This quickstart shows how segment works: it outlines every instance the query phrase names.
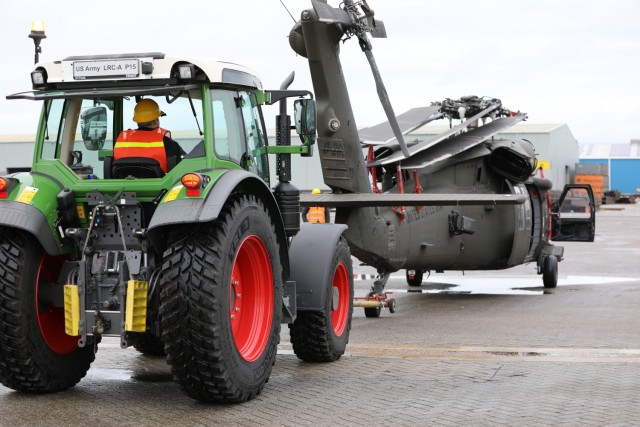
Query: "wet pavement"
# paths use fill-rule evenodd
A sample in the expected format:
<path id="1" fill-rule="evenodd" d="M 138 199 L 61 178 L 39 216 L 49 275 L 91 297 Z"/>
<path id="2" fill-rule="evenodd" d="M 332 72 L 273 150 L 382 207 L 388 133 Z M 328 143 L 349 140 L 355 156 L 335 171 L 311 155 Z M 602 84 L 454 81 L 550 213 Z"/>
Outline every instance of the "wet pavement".
<path id="1" fill-rule="evenodd" d="M 388 285 L 398 303 L 396 313 L 383 312 L 380 319 L 366 319 L 362 309 L 355 309 L 350 342 L 346 356 L 332 364 L 301 363 L 293 354 L 284 325 L 277 362 L 264 392 L 253 401 L 238 405 L 202 405 L 185 396 L 172 380 L 164 359 L 142 356 L 132 349 L 120 350 L 116 339 L 105 339 L 86 378 L 71 391 L 42 396 L 16 393 L 0 385 L 0 425 L 57 425 L 87 423 L 98 425 L 314 425 L 544 425 L 638 425 L 640 416 L 640 229 L 640 204 L 617 210 L 601 210 L 598 214 L 596 243 L 565 243 L 565 261 L 561 262 L 559 288 L 545 291 L 533 265 L 521 266 L 502 272 L 433 273 L 420 287 L 407 287 L 403 272 L 394 273 Z M 372 282 L 368 279 L 356 281 L 356 295 L 364 295 Z M 374 271 L 356 266 L 356 272 L 367 277 Z"/>

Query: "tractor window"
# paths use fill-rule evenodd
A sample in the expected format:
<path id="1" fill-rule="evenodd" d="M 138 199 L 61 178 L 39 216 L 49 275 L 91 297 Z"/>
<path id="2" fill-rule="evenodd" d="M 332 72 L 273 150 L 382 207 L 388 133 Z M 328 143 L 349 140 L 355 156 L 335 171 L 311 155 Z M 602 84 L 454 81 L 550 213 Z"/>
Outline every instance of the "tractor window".
<path id="1" fill-rule="evenodd" d="M 247 169 L 259 175 L 263 179 L 268 182 L 269 178 L 268 159 L 266 154 L 260 154 L 259 149 L 265 146 L 265 138 L 260 114 L 254 94 L 250 94 L 246 92 L 240 92 L 241 105 L 244 124 L 244 130 L 248 154 Z"/>
<path id="2" fill-rule="evenodd" d="M 112 159 L 114 146 L 122 130 L 137 129 L 138 125 L 133 120 L 133 114 L 136 103 L 136 97 L 115 97 L 111 98 L 81 98 L 57 99 L 48 102 L 47 127 L 41 153 L 42 159 L 58 159 L 70 167 L 82 179 L 103 178 L 112 171 L 105 171 L 105 160 Z M 185 157 L 199 157 L 204 156 L 198 124 L 202 127 L 203 123 L 202 104 L 201 97 L 197 90 L 191 93 L 192 104 L 185 93 L 148 97 L 156 102 L 165 116 L 160 117 L 160 127 L 169 130 L 171 137 L 177 144 L 173 145 L 173 153 L 167 148 L 167 157 L 172 156 L 171 166 L 175 166 Z M 193 110 L 195 110 L 197 122 Z"/>
<path id="3" fill-rule="evenodd" d="M 70 108 L 68 116 L 70 124 L 73 124 L 73 133 L 70 139 L 73 143 L 68 163 L 72 170 L 80 177 L 87 178 L 91 175 L 97 178 L 103 178 L 102 158 L 99 150 L 113 150 L 113 132 L 114 102 L 88 99 L 74 99 L 68 101 Z"/>
<path id="4" fill-rule="evenodd" d="M 245 145 L 241 137 L 239 109 L 237 106 L 237 93 L 233 91 L 213 89 L 212 94 L 213 120 L 214 134 L 214 146 L 217 157 L 222 160 L 227 160 L 241 165 L 243 154 L 246 152 Z"/>
<path id="5" fill-rule="evenodd" d="M 60 141 L 60 131 L 62 127 L 63 118 L 62 114 L 64 107 L 64 100 L 52 100 L 45 103 L 45 111 L 46 123 L 45 136 L 42 147 L 41 158 L 46 159 L 56 159 L 57 148 Z"/>
<path id="6" fill-rule="evenodd" d="M 159 117 L 160 127 L 169 131 L 171 138 L 178 143 L 178 144 L 186 154 L 186 157 L 197 157 L 204 156 L 204 150 L 193 150 L 203 139 L 198 130 L 198 123 L 202 129 L 203 123 L 202 104 L 199 91 L 191 91 L 191 97 L 198 122 L 197 124 L 188 98 L 184 92 L 178 96 L 171 95 L 167 96 L 145 96 L 144 99 L 151 99 L 157 103 L 161 111 L 167 115 Z M 135 97 L 128 97 L 123 99 L 123 129 L 137 129 L 138 125 L 133 121 L 134 111 L 137 101 Z"/>

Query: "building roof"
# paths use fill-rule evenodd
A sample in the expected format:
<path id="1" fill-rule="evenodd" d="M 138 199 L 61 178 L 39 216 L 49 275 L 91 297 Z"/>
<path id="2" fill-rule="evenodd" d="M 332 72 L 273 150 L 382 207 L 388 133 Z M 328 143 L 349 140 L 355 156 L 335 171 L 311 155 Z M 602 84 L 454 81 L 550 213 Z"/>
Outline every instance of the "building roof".
<path id="1" fill-rule="evenodd" d="M 579 146 L 580 153 L 579 155 L 580 159 L 597 159 L 620 158 L 640 158 L 640 140 L 632 140 L 631 144 L 585 144 Z"/>
<path id="2" fill-rule="evenodd" d="M 33 143 L 36 137 L 35 134 L 9 134 L 7 135 L 0 135 L 0 143 L 9 143 L 24 142 L 28 142 Z"/>

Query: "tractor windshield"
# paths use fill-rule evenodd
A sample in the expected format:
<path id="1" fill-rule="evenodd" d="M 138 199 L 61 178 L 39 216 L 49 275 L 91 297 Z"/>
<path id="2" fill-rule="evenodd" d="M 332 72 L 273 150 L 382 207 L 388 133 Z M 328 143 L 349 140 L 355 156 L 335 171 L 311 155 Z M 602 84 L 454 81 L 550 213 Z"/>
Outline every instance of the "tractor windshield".
<path id="1" fill-rule="evenodd" d="M 199 90 L 191 90 L 191 103 L 186 91 L 173 95 L 147 96 L 87 96 L 46 100 L 45 108 L 46 125 L 44 139 L 41 145 L 40 159 L 57 159 L 66 164 L 81 178 L 110 178 L 110 167 L 108 160 L 113 159 L 115 145 L 123 131 L 135 130 L 140 127 L 140 120 L 146 120 L 146 116 L 137 116 L 138 124 L 134 119 L 134 109 L 141 99 L 153 100 L 162 114 L 159 118 L 159 127 L 171 132 L 165 135 L 175 142 L 173 152 L 167 151 L 167 155 L 176 157 L 165 166 L 170 168 L 186 157 L 201 157 L 205 155 L 202 144 L 197 149 L 198 144 L 203 138 L 200 133 L 202 125 L 202 102 Z"/>

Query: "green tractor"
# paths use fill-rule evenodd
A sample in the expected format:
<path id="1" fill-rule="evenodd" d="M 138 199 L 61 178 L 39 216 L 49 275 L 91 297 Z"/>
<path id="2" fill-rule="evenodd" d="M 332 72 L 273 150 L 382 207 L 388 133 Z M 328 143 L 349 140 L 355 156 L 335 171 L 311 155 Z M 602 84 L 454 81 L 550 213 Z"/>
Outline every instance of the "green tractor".
<path id="1" fill-rule="evenodd" d="M 351 327 L 353 284 L 351 255 L 343 234 L 347 226 L 332 224 L 300 224 L 300 192 L 291 182 L 291 154 L 311 156 L 315 137 L 315 104 L 311 92 L 287 90 L 294 77 L 290 76 L 279 90 L 265 91 L 257 75 L 248 68 L 224 62 L 151 53 L 74 57 L 37 65 L 31 75 L 34 90 L 11 95 L 6 98 L 42 101 L 31 172 L 0 176 L 0 382 L 11 389 L 28 392 L 53 392 L 71 388 L 86 375 L 102 337 L 119 337 L 122 349 L 133 346 L 143 354 L 166 355 L 174 377 L 189 396 L 205 402 L 243 402 L 261 392 L 275 363 L 281 323 L 288 323 L 294 353 L 304 361 L 335 361 L 344 353 Z M 139 138 L 137 105 L 155 105 L 157 112 L 145 118 L 162 121 L 160 137 Z M 269 145 L 261 108 L 279 102 L 275 145 Z M 287 113 L 287 98 L 295 98 L 294 122 L 302 143 L 291 145 L 292 119 Z M 268 157 L 275 153 L 278 184 L 270 189 Z"/>

